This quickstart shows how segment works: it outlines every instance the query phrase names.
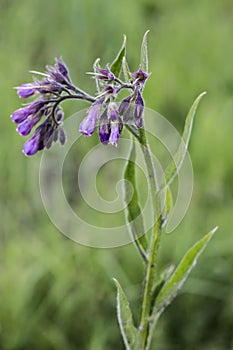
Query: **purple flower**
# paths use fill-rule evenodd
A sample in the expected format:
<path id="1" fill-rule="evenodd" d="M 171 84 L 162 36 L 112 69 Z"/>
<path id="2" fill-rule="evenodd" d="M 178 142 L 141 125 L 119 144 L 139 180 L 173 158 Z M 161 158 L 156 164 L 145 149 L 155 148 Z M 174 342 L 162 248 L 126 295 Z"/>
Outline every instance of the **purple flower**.
<path id="1" fill-rule="evenodd" d="M 107 109 L 107 107 L 101 116 L 100 115 L 99 122 L 99 126 L 98 131 L 101 143 L 105 144 L 106 143 L 108 142 L 110 134 L 110 127 L 108 119 Z"/>
<path id="2" fill-rule="evenodd" d="M 37 115 L 39 116 L 31 118 L 30 117 L 26 119 L 26 120 L 19 124 L 17 129 L 16 129 L 19 133 L 20 135 L 25 136 L 29 134 L 34 126 L 40 121 L 41 117 L 41 115 Z"/>
<path id="3" fill-rule="evenodd" d="M 40 144 L 40 134 L 33 135 L 33 136 L 26 141 L 23 147 L 23 151 L 26 156 L 31 156 L 38 152 L 39 149 L 41 145 Z"/>
<path id="4" fill-rule="evenodd" d="M 29 108 L 28 107 L 24 107 L 19 109 L 14 112 L 13 113 L 11 116 L 12 121 L 17 124 L 22 123 L 30 114 L 31 116 L 31 112 Z"/>
<path id="5" fill-rule="evenodd" d="M 26 83 L 28 84 L 23 84 L 18 87 L 17 88 L 17 93 L 20 98 L 27 98 L 33 95 L 34 95 L 35 91 L 35 87 L 34 84 L 30 83 Z"/>
<path id="6" fill-rule="evenodd" d="M 144 106 L 144 102 L 141 94 L 139 90 L 137 92 L 137 97 L 135 101 L 134 108 L 134 120 L 137 127 L 140 128 L 143 126 L 143 118 Z"/>
<path id="7" fill-rule="evenodd" d="M 11 116 L 12 120 L 17 124 L 19 124 L 23 122 L 25 120 L 31 115 L 35 115 L 36 114 L 41 110 L 42 110 L 46 102 L 46 101 L 41 100 L 37 100 L 29 104 L 25 107 L 19 109 L 14 112 L 13 113 Z"/>
<path id="8" fill-rule="evenodd" d="M 118 123 L 112 123 L 111 126 L 111 131 L 109 139 L 109 144 L 110 144 L 116 147 L 118 144 L 119 136 L 120 136 Z"/>
<path id="9" fill-rule="evenodd" d="M 135 82 L 140 83 L 138 84 L 144 85 L 146 81 L 149 76 L 149 74 L 148 74 L 141 69 L 141 66 L 138 71 L 131 74 L 132 76 L 135 80 Z"/>
<path id="10" fill-rule="evenodd" d="M 70 78 L 68 69 L 61 57 L 59 59 L 55 58 L 56 65 L 59 72 L 69 81 L 70 81 Z"/>
<path id="11" fill-rule="evenodd" d="M 86 137 L 87 137 L 91 136 L 94 132 L 98 116 L 99 116 L 103 100 L 99 100 L 92 104 L 92 105 L 88 110 L 86 116 L 80 124 L 79 131 Z"/>
<path id="12" fill-rule="evenodd" d="M 95 77 L 101 80 L 107 81 L 110 82 L 114 80 L 115 78 L 114 74 L 110 70 L 108 65 L 107 64 L 105 69 L 103 69 L 99 67 L 95 67 L 95 68 L 98 73 L 94 73 Z"/>
<path id="13" fill-rule="evenodd" d="M 122 130 L 122 124 L 117 113 L 117 107 L 115 103 L 110 103 L 112 104 L 109 104 L 110 115 L 109 120 L 110 118 L 110 134 L 109 138 L 108 143 L 114 146 L 117 146 L 120 134 Z"/>

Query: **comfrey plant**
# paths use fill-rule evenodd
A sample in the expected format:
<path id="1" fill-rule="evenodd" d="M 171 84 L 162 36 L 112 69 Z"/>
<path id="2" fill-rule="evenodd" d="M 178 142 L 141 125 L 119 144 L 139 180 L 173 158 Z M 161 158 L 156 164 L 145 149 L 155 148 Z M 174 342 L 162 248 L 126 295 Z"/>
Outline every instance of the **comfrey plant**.
<path id="1" fill-rule="evenodd" d="M 66 140 L 66 135 L 62 126 L 64 115 L 61 105 L 63 101 L 70 99 L 85 100 L 91 104 L 79 127 L 80 132 L 86 137 L 91 136 L 97 128 L 101 144 L 117 146 L 124 126 L 132 135 L 131 146 L 124 174 L 125 182 L 126 221 L 128 229 L 137 250 L 140 254 L 145 268 L 145 273 L 142 284 L 142 299 L 139 322 L 135 324 L 128 300 L 119 282 L 114 279 L 117 289 L 117 315 L 120 329 L 126 349 L 137 350 L 150 349 L 155 328 L 162 312 L 175 297 L 190 273 L 200 255 L 207 245 L 217 228 L 215 228 L 189 249 L 177 267 L 160 271 L 158 261 L 161 248 L 161 240 L 172 205 L 170 186 L 182 166 L 187 150 L 197 107 L 204 93 L 200 94 L 194 102 L 187 116 L 181 142 L 173 159 L 164 172 L 162 181 L 158 181 L 153 160 L 144 125 L 144 102 L 142 94 L 147 80 L 151 76 L 148 72 L 147 31 L 143 38 L 141 49 L 141 59 L 137 72 L 131 73 L 126 58 L 126 38 L 124 37 L 123 45 L 113 63 L 101 68 L 99 58 L 94 63 L 92 75 L 96 83 L 96 95 L 92 96 L 73 84 L 68 69 L 62 59 L 55 59 L 55 65 L 46 67 L 46 73 L 32 72 L 39 78 L 34 78 L 32 82 L 17 87 L 17 91 L 20 98 L 35 97 L 35 100 L 27 104 L 13 113 L 11 117 L 14 123 L 18 124 L 17 131 L 23 136 L 31 135 L 24 145 L 23 152 L 29 157 L 46 148 L 50 148 L 53 142 L 59 141 L 63 145 Z M 153 217 L 153 223 L 149 231 L 145 232 L 142 212 L 139 200 L 135 164 L 136 150 L 134 141 L 139 143 L 147 170 L 151 201 L 151 209 Z M 118 98 L 123 90 L 127 92 L 124 98 Z"/>

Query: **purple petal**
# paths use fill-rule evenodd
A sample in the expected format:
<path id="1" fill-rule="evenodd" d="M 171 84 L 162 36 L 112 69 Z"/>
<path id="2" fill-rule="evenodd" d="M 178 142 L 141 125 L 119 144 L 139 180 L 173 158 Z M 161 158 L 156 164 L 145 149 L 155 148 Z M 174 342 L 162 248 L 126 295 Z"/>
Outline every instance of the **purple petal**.
<path id="1" fill-rule="evenodd" d="M 86 116 L 80 124 L 79 131 L 86 137 L 87 137 L 91 136 L 94 132 L 96 124 L 97 119 L 100 111 L 101 105 L 99 101 L 98 101 L 94 103 L 89 109 Z"/>
<path id="2" fill-rule="evenodd" d="M 19 109 L 14 112 L 13 113 L 11 116 L 12 121 L 17 124 L 22 123 L 28 116 L 32 114 L 29 108 L 28 110 L 28 107 L 24 107 Z"/>
<path id="3" fill-rule="evenodd" d="M 119 138 L 120 133 L 119 132 L 119 127 L 118 123 L 112 123 L 111 126 L 111 131 L 109 139 L 109 144 L 114 145 L 112 146 L 117 146 Z"/>
<path id="4" fill-rule="evenodd" d="M 138 71 L 131 74 L 134 79 L 139 83 L 143 85 L 144 85 L 146 81 L 149 76 L 149 74 L 148 74 L 141 69 L 141 66 Z"/>
<path id="5" fill-rule="evenodd" d="M 134 120 L 137 127 L 140 128 L 143 126 L 143 118 L 144 106 L 144 102 L 141 94 L 140 91 L 138 91 L 136 101 L 135 99 L 134 112 Z"/>
<path id="6" fill-rule="evenodd" d="M 27 98 L 33 95 L 34 95 L 35 92 L 34 85 L 30 83 L 26 83 L 28 84 L 22 84 L 21 86 L 17 87 L 17 92 L 19 97 L 22 98 Z"/>
<path id="7" fill-rule="evenodd" d="M 40 148 L 40 135 L 38 134 L 33 136 L 27 140 L 23 147 L 23 151 L 26 156 L 31 156 L 38 152 L 38 151 Z"/>
<path id="8" fill-rule="evenodd" d="M 16 129 L 19 133 L 20 135 L 25 136 L 29 134 L 34 126 L 39 122 L 40 118 L 41 117 L 37 117 L 35 118 L 27 119 L 18 125 L 18 128 Z"/>

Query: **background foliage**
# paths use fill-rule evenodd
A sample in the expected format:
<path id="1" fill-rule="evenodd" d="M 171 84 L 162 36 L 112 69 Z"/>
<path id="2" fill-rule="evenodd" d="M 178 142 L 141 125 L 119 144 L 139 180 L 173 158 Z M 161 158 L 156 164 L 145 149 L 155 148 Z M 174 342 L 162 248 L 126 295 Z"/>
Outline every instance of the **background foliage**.
<path id="1" fill-rule="evenodd" d="M 164 249 L 162 265 L 178 262 L 190 245 L 217 224 L 220 228 L 183 290 L 183 294 L 177 298 L 164 314 L 154 340 L 157 350 L 199 349 L 218 350 L 233 349 L 233 254 L 232 216 L 233 196 L 232 118 L 233 106 L 233 71 L 232 67 L 233 49 L 231 42 L 233 31 L 233 4 L 231 0 L 214 1 L 156 0 L 101 1 L 53 0 L 16 1 L 0 0 L 0 94 L 1 112 L 0 135 L 0 191 L 1 195 L 0 208 L 0 349 L 26 350 L 123 349 L 115 313 L 115 289 L 111 280 L 112 275 L 120 280 L 134 308 L 140 301 L 141 263 L 132 246 L 108 250 L 99 250 L 80 246 L 62 236 L 52 225 L 43 207 L 39 194 L 38 175 L 39 156 L 28 160 L 21 152 L 22 138 L 17 135 L 9 116 L 20 104 L 13 87 L 30 80 L 29 69 L 43 70 L 46 64 L 53 64 L 53 58 L 61 55 L 70 68 L 71 75 L 76 83 L 93 93 L 94 83 L 83 74 L 89 71 L 96 57 L 102 57 L 104 64 L 112 60 L 121 44 L 123 33 L 128 35 L 128 58 L 134 70 L 138 69 L 139 47 L 143 33 L 150 28 L 149 45 L 151 78 L 148 82 L 144 96 L 148 107 L 153 108 L 165 116 L 181 131 L 185 116 L 194 98 L 202 91 L 207 90 L 208 94 L 203 100 L 197 114 L 190 149 L 195 175 L 194 193 L 187 216 L 177 230 L 163 239 Z M 67 115 L 84 107 L 76 102 L 63 105 Z M 73 173 L 76 164 L 70 160 L 69 180 L 75 181 Z M 79 206 L 78 197 L 70 198 Z M 79 157 L 77 149 L 73 161 Z"/>

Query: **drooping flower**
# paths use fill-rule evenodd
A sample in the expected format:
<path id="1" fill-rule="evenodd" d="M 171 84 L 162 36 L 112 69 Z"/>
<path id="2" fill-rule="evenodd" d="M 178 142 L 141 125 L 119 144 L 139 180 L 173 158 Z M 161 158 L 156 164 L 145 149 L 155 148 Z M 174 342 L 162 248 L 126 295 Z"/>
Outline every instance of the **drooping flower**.
<path id="1" fill-rule="evenodd" d="M 89 109 L 88 110 L 86 116 L 80 124 L 79 131 L 86 137 L 87 137 L 91 136 L 94 132 L 97 120 L 100 114 L 101 109 L 103 101 L 104 100 L 100 99 L 93 103 Z"/>
<path id="2" fill-rule="evenodd" d="M 25 136 L 27 136 L 31 131 L 34 126 L 40 121 L 41 117 L 40 113 L 39 115 L 30 117 L 25 120 L 21 123 L 19 124 L 16 130 L 18 131 L 20 135 Z"/>
<path id="3" fill-rule="evenodd" d="M 110 124 L 108 119 L 108 115 L 107 108 L 106 108 L 103 113 L 100 117 L 99 120 L 99 124 L 98 131 L 101 143 L 106 144 L 108 142 L 110 134 Z"/>
<path id="4" fill-rule="evenodd" d="M 117 146 L 118 144 L 119 137 L 122 131 L 123 126 L 119 116 L 117 112 L 117 105 L 114 103 L 110 103 L 109 107 L 109 111 L 110 129 L 110 134 L 109 138 L 108 143 L 114 146 Z"/>
<path id="5" fill-rule="evenodd" d="M 144 106 L 144 102 L 140 91 L 138 89 L 137 94 L 137 95 L 134 106 L 134 120 L 137 127 L 140 128 L 143 126 L 143 118 Z"/>
<path id="6" fill-rule="evenodd" d="M 134 106 L 133 101 L 134 97 L 132 94 L 121 101 L 119 108 L 119 112 L 120 116 L 122 116 L 124 124 L 125 123 L 130 124 L 134 123 L 134 118 L 133 114 Z"/>
<path id="7" fill-rule="evenodd" d="M 58 139 L 62 146 L 65 142 L 66 138 L 65 133 L 61 126 L 62 125 L 57 125 L 49 116 L 42 124 L 38 126 L 32 135 L 25 143 L 23 149 L 24 154 L 27 156 L 31 156 L 38 152 L 40 150 L 41 150 L 45 148 L 50 148 L 52 143 L 57 141 Z"/>
<path id="8" fill-rule="evenodd" d="M 134 79 L 135 79 L 135 83 L 142 85 L 144 85 L 146 81 L 149 76 L 149 74 L 148 74 L 142 70 L 142 68 L 140 67 L 137 72 L 135 72 L 131 74 Z"/>
<path id="9" fill-rule="evenodd" d="M 25 107 L 19 109 L 12 113 L 11 117 L 14 123 L 19 124 L 26 120 L 29 116 L 37 114 L 40 110 L 42 110 L 46 103 L 47 102 L 39 99 L 29 104 Z"/>

